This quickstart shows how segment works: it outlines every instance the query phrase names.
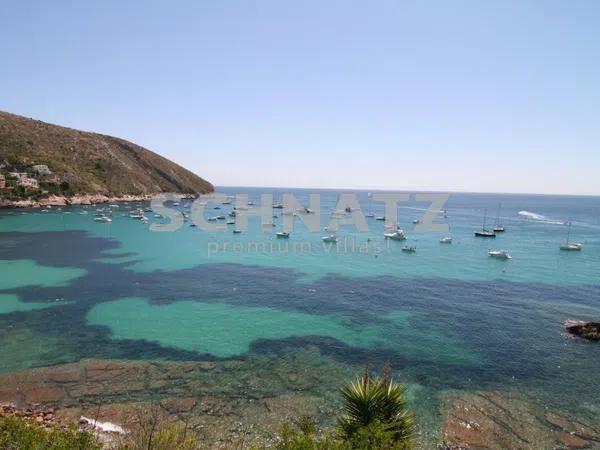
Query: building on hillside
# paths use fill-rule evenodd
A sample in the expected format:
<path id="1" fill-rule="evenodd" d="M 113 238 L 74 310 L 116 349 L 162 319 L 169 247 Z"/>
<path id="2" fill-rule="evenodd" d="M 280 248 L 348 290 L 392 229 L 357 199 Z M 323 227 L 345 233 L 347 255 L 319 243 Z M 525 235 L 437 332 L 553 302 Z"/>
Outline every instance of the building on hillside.
<path id="1" fill-rule="evenodd" d="M 47 176 L 52 175 L 52 173 L 48 167 L 47 165 L 33 165 L 31 168 L 32 171 L 39 176 Z"/>
<path id="2" fill-rule="evenodd" d="M 18 185 L 23 187 L 26 188 L 32 188 L 37 189 L 39 186 L 38 180 L 37 180 L 33 178 L 25 177 L 21 177 L 18 181 Z"/>

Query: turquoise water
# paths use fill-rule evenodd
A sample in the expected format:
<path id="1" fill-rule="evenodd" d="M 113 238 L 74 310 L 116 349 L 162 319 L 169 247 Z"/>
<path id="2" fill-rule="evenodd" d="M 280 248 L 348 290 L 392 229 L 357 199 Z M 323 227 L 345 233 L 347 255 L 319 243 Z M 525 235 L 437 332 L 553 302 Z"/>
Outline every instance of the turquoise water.
<path id="1" fill-rule="evenodd" d="M 545 405 L 566 408 L 598 419 L 600 347 L 589 342 L 566 340 L 560 335 L 565 318 L 600 320 L 600 198 L 504 195 L 453 194 L 447 204 L 448 218 L 439 213 L 436 220 L 449 225 L 449 233 L 416 233 L 412 220 L 421 216 L 426 205 L 412 200 L 399 208 L 400 222 L 409 239 L 405 243 L 383 241 L 383 223 L 370 218 L 368 233 L 345 227 L 338 232 L 341 241 L 331 250 L 320 243 L 325 231 L 311 233 L 298 221 L 289 240 L 277 239 L 274 233 L 264 233 L 255 219 L 244 233 L 207 233 L 186 224 L 175 233 L 152 233 L 147 225 L 126 216 L 135 205 L 113 207 L 113 223 L 93 222 L 94 208 L 0 211 L 0 371 L 64 363 L 85 358 L 160 359 L 243 359 L 279 363 L 300 352 L 314 348 L 326 362 L 318 369 L 335 371 L 341 363 L 353 374 L 367 360 L 377 365 L 390 358 L 399 378 L 412 385 L 416 400 L 427 406 L 421 414 L 435 416 L 437 396 L 449 389 L 507 389 L 519 391 Z M 485 208 L 492 225 L 499 202 L 502 206 L 500 219 L 507 231 L 493 240 L 475 238 L 472 231 L 481 228 Z M 322 228 L 327 225 L 339 192 L 321 191 Z M 583 243 L 583 252 L 560 252 L 558 247 L 567 237 L 566 221 L 572 221 L 571 240 Z M 245 193 L 256 203 L 264 189 L 222 188 L 225 194 Z M 357 192 L 364 210 L 383 215 L 382 207 L 370 202 L 366 192 Z M 514 259 L 502 262 L 487 256 L 489 248 L 509 250 Z M 223 205 L 221 210 L 207 210 L 207 215 L 227 214 L 232 207 Z M 309 191 L 292 191 L 301 202 L 307 203 Z M 417 253 L 409 254 L 400 251 L 403 245 L 416 245 Z M 445 234 L 454 237 L 451 246 L 438 243 Z M 310 252 L 293 247 L 301 243 L 310 245 Z"/>

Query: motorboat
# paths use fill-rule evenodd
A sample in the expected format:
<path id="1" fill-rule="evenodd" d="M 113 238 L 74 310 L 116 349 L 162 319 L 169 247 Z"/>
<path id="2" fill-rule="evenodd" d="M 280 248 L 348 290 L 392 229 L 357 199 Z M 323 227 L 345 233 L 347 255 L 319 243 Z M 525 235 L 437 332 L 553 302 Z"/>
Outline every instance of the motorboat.
<path id="1" fill-rule="evenodd" d="M 234 229 L 233 232 L 233 234 L 240 234 L 242 231 L 238 229 Z"/>
<path id="2" fill-rule="evenodd" d="M 337 243 L 338 241 L 338 237 L 334 234 L 330 234 L 332 235 L 321 237 L 322 241 L 326 243 Z"/>
<path id="3" fill-rule="evenodd" d="M 403 253 L 404 252 L 411 253 L 415 253 L 416 251 L 416 247 L 414 246 L 406 246 L 402 248 Z"/>
<path id="4" fill-rule="evenodd" d="M 112 222 L 112 219 L 109 217 L 105 215 L 103 215 L 94 218 L 94 221 L 99 222 L 107 223 Z"/>
<path id="5" fill-rule="evenodd" d="M 277 238 L 289 238 L 290 234 L 289 232 L 281 231 L 276 233 Z"/>
<path id="6" fill-rule="evenodd" d="M 225 223 L 228 225 L 235 225 L 236 222 L 234 220 L 230 220 Z"/>
<path id="7" fill-rule="evenodd" d="M 377 219 L 375 220 L 381 221 L 385 221 L 386 217 L 385 219 L 385 216 L 379 216 L 375 218 Z"/>
<path id="8" fill-rule="evenodd" d="M 560 245 L 560 250 L 567 251 L 581 251 L 582 249 L 582 244 L 580 243 L 565 243 Z"/>
<path id="9" fill-rule="evenodd" d="M 384 233 L 385 240 L 386 239 L 397 240 L 401 241 L 406 240 L 406 237 L 402 229 L 398 229 L 392 232 Z"/>
<path id="10" fill-rule="evenodd" d="M 440 243 L 447 244 L 451 244 L 452 242 L 452 237 L 444 237 L 440 239 Z"/>
<path id="11" fill-rule="evenodd" d="M 414 224 L 419 224 L 420 222 L 420 220 L 419 219 L 415 219 L 411 222 Z"/>
<path id="12" fill-rule="evenodd" d="M 488 253 L 489 256 L 494 258 L 503 259 L 512 259 L 512 257 L 508 251 L 502 250 L 490 250 Z"/>

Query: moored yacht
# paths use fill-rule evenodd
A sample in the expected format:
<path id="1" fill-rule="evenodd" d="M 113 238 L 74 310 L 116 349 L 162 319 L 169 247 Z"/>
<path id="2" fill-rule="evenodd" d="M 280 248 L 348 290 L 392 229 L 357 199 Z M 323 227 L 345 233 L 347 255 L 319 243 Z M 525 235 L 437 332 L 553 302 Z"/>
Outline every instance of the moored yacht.
<path id="1" fill-rule="evenodd" d="M 337 243 L 338 241 L 338 237 L 334 234 L 330 234 L 332 235 L 321 237 L 322 241 L 328 243 Z"/>
<path id="2" fill-rule="evenodd" d="M 570 237 L 571 221 L 568 221 L 567 225 L 568 225 L 567 239 L 566 242 L 560 245 L 560 250 L 565 251 L 581 251 L 582 249 L 582 243 L 572 242 L 569 241 Z"/>
<path id="3" fill-rule="evenodd" d="M 512 257 L 508 251 L 502 250 L 491 250 L 488 252 L 488 256 L 500 259 L 512 259 Z"/>
<path id="4" fill-rule="evenodd" d="M 440 239 L 440 243 L 447 244 L 451 244 L 452 242 L 452 237 L 447 236 Z"/>
<path id="5" fill-rule="evenodd" d="M 290 234 L 289 232 L 281 231 L 276 233 L 277 238 L 289 238 Z"/>
<path id="6" fill-rule="evenodd" d="M 485 209 L 484 213 L 484 217 L 482 229 L 481 231 L 477 231 L 474 233 L 476 237 L 494 238 L 497 236 L 494 232 L 487 229 L 486 228 L 487 209 Z"/>
<path id="7" fill-rule="evenodd" d="M 397 240 L 401 241 L 406 240 L 406 237 L 402 229 L 398 229 L 392 232 L 384 233 L 385 240 L 386 239 Z"/>

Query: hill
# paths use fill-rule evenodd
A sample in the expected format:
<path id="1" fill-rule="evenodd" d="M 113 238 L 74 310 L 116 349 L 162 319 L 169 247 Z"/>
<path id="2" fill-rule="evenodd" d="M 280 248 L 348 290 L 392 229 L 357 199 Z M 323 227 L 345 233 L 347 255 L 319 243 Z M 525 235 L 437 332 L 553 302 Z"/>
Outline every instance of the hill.
<path id="1" fill-rule="evenodd" d="M 214 191 L 210 183 L 173 162 L 149 150 L 120 138 L 58 126 L 0 111 L 0 189 L 4 178 L 5 188 L 0 190 L 0 198 L 5 200 L 40 199 L 51 196 L 70 197 L 84 195 L 100 195 L 114 198 L 130 196 L 147 196 L 161 192 L 176 192 L 184 194 L 198 194 Z"/>

